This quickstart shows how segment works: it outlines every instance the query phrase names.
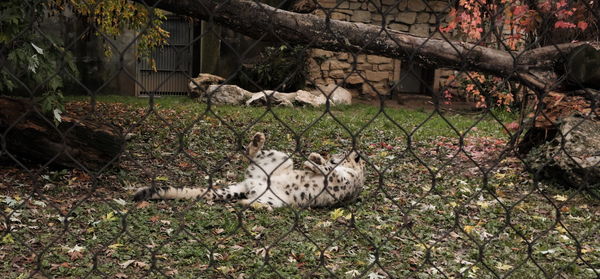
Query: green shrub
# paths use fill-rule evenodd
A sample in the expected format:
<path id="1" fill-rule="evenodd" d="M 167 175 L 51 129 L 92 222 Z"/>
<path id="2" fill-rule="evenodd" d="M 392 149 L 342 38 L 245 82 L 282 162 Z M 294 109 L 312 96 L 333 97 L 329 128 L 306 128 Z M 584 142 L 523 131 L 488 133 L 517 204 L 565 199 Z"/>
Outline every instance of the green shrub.
<path id="1" fill-rule="evenodd" d="M 302 88 L 305 83 L 305 63 L 307 55 L 305 49 L 301 46 L 288 47 L 285 44 L 278 47 L 267 47 L 260 53 L 256 62 L 249 65 L 242 66 L 242 69 L 234 83 L 247 90 L 253 91 L 268 90 L 275 90 L 283 92 L 291 92 Z"/>

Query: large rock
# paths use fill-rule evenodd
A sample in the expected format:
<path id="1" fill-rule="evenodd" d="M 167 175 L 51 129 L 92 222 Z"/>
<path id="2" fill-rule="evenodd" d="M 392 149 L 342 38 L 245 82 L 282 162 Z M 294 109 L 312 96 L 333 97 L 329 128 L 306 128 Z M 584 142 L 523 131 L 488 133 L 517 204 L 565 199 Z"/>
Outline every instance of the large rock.
<path id="1" fill-rule="evenodd" d="M 314 94 L 310 92 L 302 90 L 298 90 L 296 93 L 295 101 L 302 104 L 306 104 L 310 105 L 314 107 L 320 106 L 325 104 L 326 100 L 325 96 L 322 94 Z"/>
<path id="2" fill-rule="evenodd" d="M 195 98 L 201 97 L 205 95 L 207 89 L 211 85 L 221 84 L 225 79 L 219 76 L 214 75 L 205 73 L 200 73 L 197 77 L 192 79 L 188 85 L 190 92 L 190 97 Z"/>
<path id="3" fill-rule="evenodd" d="M 352 100 L 352 96 L 349 91 L 341 87 L 334 84 L 330 84 L 326 86 L 319 86 L 319 88 L 310 92 L 314 95 L 322 96 L 324 99 L 326 94 L 329 98 L 331 103 L 335 105 L 344 104 L 351 104 Z"/>
<path id="4" fill-rule="evenodd" d="M 534 172 L 540 174 L 542 178 L 553 179 L 560 181 L 577 188 L 587 184 L 594 189 L 595 193 L 600 194 L 600 138 L 599 134 L 600 128 L 600 121 L 586 119 L 579 117 L 572 116 L 562 119 L 556 136 L 550 141 L 532 149 L 527 156 L 527 162 Z"/>
<path id="5" fill-rule="evenodd" d="M 253 93 L 245 90 L 235 85 L 210 85 L 207 90 L 205 95 L 200 97 L 207 102 L 209 98 L 212 104 L 224 104 L 237 105 L 244 104 L 246 100 L 247 100 L 253 96 Z"/>

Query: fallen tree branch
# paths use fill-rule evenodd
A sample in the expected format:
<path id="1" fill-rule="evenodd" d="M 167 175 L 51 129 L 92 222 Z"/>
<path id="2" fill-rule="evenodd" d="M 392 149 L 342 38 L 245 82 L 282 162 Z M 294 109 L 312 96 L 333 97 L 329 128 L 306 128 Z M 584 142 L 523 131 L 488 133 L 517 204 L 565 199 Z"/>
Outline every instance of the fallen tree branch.
<path id="1" fill-rule="evenodd" d="M 538 92 L 542 91 L 557 90 L 549 87 L 558 76 L 553 68 L 556 58 L 583 43 L 564 44 L 527 50 L 521 53 L 504 51 L 463 42 L 423 37 L 383 28 L 379 26 L 328 19 L 309 14 L 301 14 L 278 9 L 267 5 L 246 0 L 230 0 L 226 1 L 206 0 L 134 0 L 134 1 L 148 4 L 164 10 L 205 20 L 212 20 L 226 27 L 260 40 L 281 41 L 334 51 L 342 51 L 373 54 L 395 58 L 410 58 L 419 62 L 437 67 L 446 67 L 460 70 L 484 72 L 520 82 Z"/>
<path id="2" fill-rule="evenodd" d="M 19 160 L 26 159 L 32 162 L 64 167 L 85 168 L 91 170 L 97 170 L 107 167 L 116 162 L 124 147 L 124 138 L 121 134 L 121 130 L 115 126 L 91 120 L 79 118 L 65 113 L 58 127 L 40 113 L 40 108 L 36 105 L 25 100 L 5 97 L 0 97 L 0 152 L 3 157 L 13 157 Z"/>

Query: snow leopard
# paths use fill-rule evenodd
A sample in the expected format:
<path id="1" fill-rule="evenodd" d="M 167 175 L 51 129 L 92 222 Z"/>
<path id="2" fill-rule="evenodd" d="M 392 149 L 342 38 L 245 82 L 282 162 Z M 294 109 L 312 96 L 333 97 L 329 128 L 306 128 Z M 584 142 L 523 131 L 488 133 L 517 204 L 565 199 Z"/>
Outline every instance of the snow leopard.
<path id="1" fill-rule="evenodd" d="M 364 169 L 365 161 L 357 151 L 346 153 L 330 155 L 328 161 L 318 153 L 310 153 L 307 161 L 303 162 L 303 169 L 294 169 L 294 164 L 289 154 L 276 150 L 262 150 L 266 140 L 264 133 L 258 132 L 253 137 L 246 149 L 246 157 L 251 161 L 245 172 L 243 181 L 219 188 L 208 188 L 148 187 L 140 188 L 133 197 L 134 201 L 164 199 L 196 199 L 229 202 L 234 202 L 254 207 L 263 207 L 270 209 L 286 206 L 309 207 L 333 207 L 346 204 L 355 200 L 361 192 L 365 181 Z"/>

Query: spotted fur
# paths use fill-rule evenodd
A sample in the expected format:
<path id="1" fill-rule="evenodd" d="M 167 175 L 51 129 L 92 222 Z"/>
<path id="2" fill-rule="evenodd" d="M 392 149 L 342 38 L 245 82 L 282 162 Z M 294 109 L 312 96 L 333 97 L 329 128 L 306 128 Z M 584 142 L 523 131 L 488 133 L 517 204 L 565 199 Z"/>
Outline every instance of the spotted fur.
<path id="1" fill-rule="evenodd" d="M 134 196 L 133 200 L 160 199 L 201 199 L 217 201 L 236 201 L 242 204 L 272 208 L 287 206 L 310 207 L 337 206 L 352 201 L 358 196 L 362 189 L 364 182 L 364 162 L 356 151 L 349 154 L 339 154 L 331 156 L 330 160 L 326 160 L 320 155 L 312 152 L 303 164 L 304 170 L 293 169 L 293 162 L 288 154 L 275 150 L 262 150 L 265 142 L 265 136 L 261 133 L 256 133 L 247 148 L 247 154 L 251 162 L 245 173 L 245 180 L 222 188 L 213 189 L 165 187 L 157 188 L 148 187 L 139 189 Z"/>

